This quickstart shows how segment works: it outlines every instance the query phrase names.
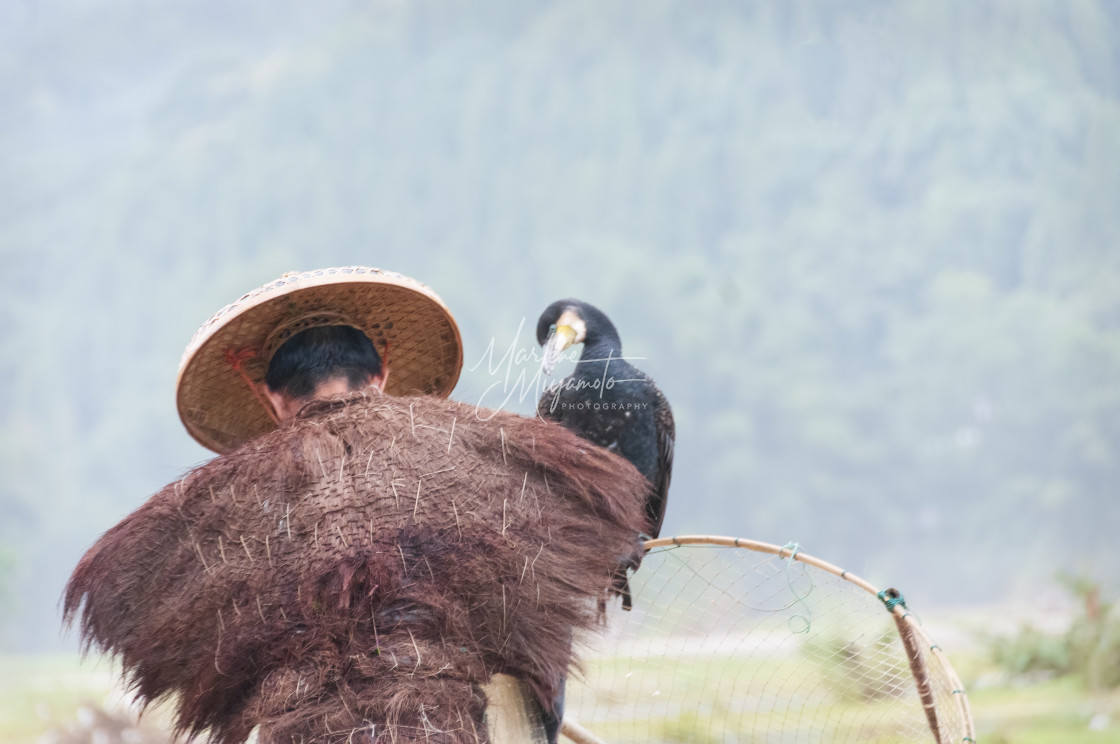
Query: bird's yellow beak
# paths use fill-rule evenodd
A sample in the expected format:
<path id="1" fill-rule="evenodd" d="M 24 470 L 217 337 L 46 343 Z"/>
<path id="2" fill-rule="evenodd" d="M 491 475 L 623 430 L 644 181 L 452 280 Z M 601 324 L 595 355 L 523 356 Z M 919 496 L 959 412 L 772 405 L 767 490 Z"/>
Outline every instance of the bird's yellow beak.
<path id="1" fill-rule="evenodd" d="M 551 374 L 562 353 L 574 343 L 577 336 L 575 329 L 568 325 L 559 325 L 546 342 L 544 348 L 542 366 L 542 370 L 547 376 Z"/>

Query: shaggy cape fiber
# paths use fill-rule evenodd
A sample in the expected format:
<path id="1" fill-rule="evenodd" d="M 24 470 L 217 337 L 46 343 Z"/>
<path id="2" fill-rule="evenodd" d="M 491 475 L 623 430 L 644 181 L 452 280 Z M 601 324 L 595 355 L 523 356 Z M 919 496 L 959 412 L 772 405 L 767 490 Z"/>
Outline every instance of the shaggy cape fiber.
<path id="1" fill-rule="evenodd" d="M 120 656 L 128 680 L 145 702 L 174 696 L 179 729 L 224 744 L 240 742 L 259 724 L 261 742 L 486 742 L 482 684 L 499 672 L 524 679 L 547 707 L 572 661 L 572 631 L 593 626 L 618 562 L 638 562 L 647 482 L 628 462 L 555 424 L 428 397 L 396 398 L 360 393 L 349 398 L 311 403 L 289 424 L 206 464 L 166 487 L 102 537 L 83 557 L 66 587 L 64 607 L 68 622 L 79 616 L 83 641 Z"/>

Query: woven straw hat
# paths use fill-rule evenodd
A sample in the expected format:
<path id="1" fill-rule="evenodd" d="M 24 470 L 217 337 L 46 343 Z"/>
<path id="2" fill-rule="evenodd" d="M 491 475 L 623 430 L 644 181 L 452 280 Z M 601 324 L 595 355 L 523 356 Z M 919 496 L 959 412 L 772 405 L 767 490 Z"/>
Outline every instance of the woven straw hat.
<path id="1" fill-rule="evenodd" d="M 397 396 L 419 394 L 449 395 L 457 382 L 463 362 L 462 344 L 455 320 L 441 299 L 424 284 L 399 274 L 366 267 L 343 267 L 288 274 L 247 294 L 214 314 L 196 333 L 182 356 L 177 383 L 177 403 L 180 416 L 189 433 L 202 445 L 219 453 L 228 453 L 247 441 L 277 428 L 270 409 L 253 386 L 263 381 L 272 355 L 283 342 L 296 333 L 314 326 L 345 324 L 361 329 L 373 342 L 389 369 L 385 393 Z"/>

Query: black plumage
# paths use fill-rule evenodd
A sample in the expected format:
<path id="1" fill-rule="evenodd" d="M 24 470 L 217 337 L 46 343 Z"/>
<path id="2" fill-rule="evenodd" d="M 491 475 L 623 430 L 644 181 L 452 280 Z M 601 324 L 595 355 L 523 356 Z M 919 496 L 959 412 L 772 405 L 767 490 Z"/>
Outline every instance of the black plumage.
<path id="1" fill-rule="evenodd" d="M 583 350 L 572 375 L 548 387 L 538 403 L 538 414 L 545 419 L 556 421 L 590 441 L 626 457 L 652 485 L 646 508 L 648 535 L 655 538 L 659 535 L 665 512 L 673 458 L 675 427 L 669 403 L 650 377 L 624 359 L 619 334 L 610 319 L 596 307 L 576 299 L 563 299 L 550 304 L 538 319 L 537 340 L 544 348 L 544 371 L 549 374 L 564 349 L 582 342 Z"/>
<path id="2" fill-rule="evenodd" d="M 647 536 L 658 537 L 664 517 L 671 474 L 675 436 L 674 421 L 669 403 L 651 378 L 623 358 L 621 341 L 614 325 L 606 315 L 596 307 L 576 299 L 564 299 L 552 303 L 542 312 L 537 325 L 537 340 L 544 348 L 543 371 L 550 375 L 563 350 L 582 343 L 583 349 L 572 375 L 549 386 L 538 401 L 538 415 L 544 419 L 555 421 L 589 441 L 622 455 L 643 474 L 650 485 L 645 507 Z M 556 744 L 564 707 L 562 691 L 542 717 L 549 744 Z M 614 591 L 622 597 L 622 607 L 628 611 L 633 606 L 626 571 L 636 564 L 623 560 L 614 576 Z"/>

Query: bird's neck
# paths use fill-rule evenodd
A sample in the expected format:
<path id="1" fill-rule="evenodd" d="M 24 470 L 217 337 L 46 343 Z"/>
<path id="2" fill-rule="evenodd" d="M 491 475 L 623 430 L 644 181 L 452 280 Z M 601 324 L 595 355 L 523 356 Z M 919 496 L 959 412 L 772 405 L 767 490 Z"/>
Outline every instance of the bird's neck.
<path id="1" fill-rule="evenodd" d="M 580 357 L 580 363 L 586 365 L 603 365 L 610 361 L 620 360 L 622 356 L 621 343 L 617 337 L 602 336 L 596 338 L 585 340 Z"/>

